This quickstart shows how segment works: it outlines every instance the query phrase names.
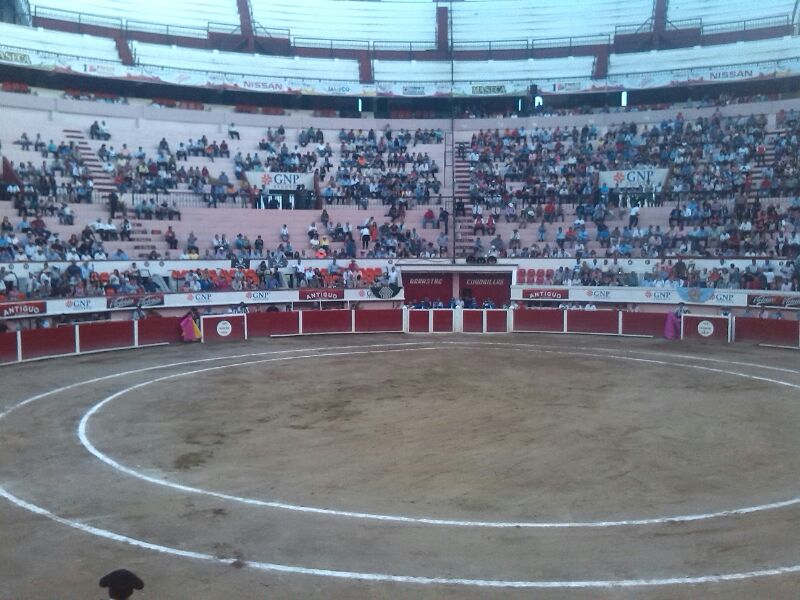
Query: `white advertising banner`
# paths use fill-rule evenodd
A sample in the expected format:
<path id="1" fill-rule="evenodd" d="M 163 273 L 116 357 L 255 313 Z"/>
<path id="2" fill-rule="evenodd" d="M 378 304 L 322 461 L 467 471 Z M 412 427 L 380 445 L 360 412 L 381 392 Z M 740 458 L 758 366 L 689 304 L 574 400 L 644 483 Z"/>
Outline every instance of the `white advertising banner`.
<path id="1" fill-rule="evenodd" d="M 47 300 L 47 314 L 67 314 L 80 313 L 103 312 L 107 311 L 106 297 L 85 297 L 83 298 L 72 298 Z"/>
<path id="2" fill-rule="evenodd" d="M 611 189 L 640 188 L 652 187 L 657 188 L 663 187 L 669 173 L 669 169 L 664 169 L 645 167 L 627 170 L 603 171 L 599 173 L 599 185 L 605 184 Z"/>
<path id="3" fill-rule="evenodd" d="M 559 94 L 636 89 L 650 89 L 676 86 L 765 79 L 800 75 L 800 58 L 765 61 L 722 67 L 710 67 L 612 75 L 602 79 L 582 78 L 547 78 L 498 81 L 416 82 L 367 82 L 293 78 L 279 78 L 249 74 L 202 71 L 144 65 L 127 65 L 0 45 L 0 63 L 21 65 L 63 73 L 88 75 L 137 81 L 217 89 L 292 94 L 318 94 L 336 96 L 393 96 L 404 97 L 459 96 L 518 96 L 527 94 L 533 82 L 547 93 Z M 413 68 L 409 60 L 409 69 Z"/>
<path id="4" fill-rule="evenodd" d="M 271 191 L 295 191 L 299 185 L 303 185 L 308 189 L 313 189 L 313 174 L 309 173 L 277 172 L 255 171 L 246 171 L 245 175 L 250 185 L 259 189 L 264 188 Z"/>
<path id="5" fill-rule="evenodd" d="M 712 288 L 643 288 L 621 287 L 566 287 L 558 288 L 554 286 L 512 286 L 511 300 L 534 300 L 558 302 L 568 301 L 577 302 L 636 304 L 671 304 L 675 305 L 680 303 L 727 307 L 745 307 L 748 303 L 748 290 L 719 290 Z M 565 290 L 566 296 L 555 293 L 555 290 Z M 535 290 L 542 290 L 538 294 Z"/>
<path id="6" fill-rule="evenodd" d="M 391 300 L 402 301 L 405 293 L 401 287 L 394 296 L 388 297 L 376 296 L 372 288 L 345 289 L 337 288 L 303 288 L 295 289 L 210 292 L 151 294 L 144 296 L 153 297 L 158 296 L 158 304 L 144 303 L 145 308 L 170 308 L 216 306 L 228 307 L 237 305 L 243 302 L 247 304 L 284 304 L 300 302 L 321 302 L 338 301 L 351 302 Z M 117 296 L 80 298 L 52 299 L 46 301 L 46 312 L 36 311 L 36 316 L 42 315 L 88 313 L 115 310 L 129 310 L 135 306 L 135 302 L 116 305 L 108 299 L 121 298 Z M 384 288 L 376 287 L 379 292 Z"/>

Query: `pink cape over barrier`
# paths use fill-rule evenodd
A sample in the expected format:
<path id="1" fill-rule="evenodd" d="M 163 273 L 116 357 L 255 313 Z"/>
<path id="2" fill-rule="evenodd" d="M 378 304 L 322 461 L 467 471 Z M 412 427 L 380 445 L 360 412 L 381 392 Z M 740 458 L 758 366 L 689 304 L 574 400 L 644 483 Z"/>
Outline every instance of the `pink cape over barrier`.
<path id="1" fill-rule="evenodd" d="M 189 342 L 198 340 L 200 336 L 198 329 L 191 315 L 187 315 L 180 321 L 180 325 L 182 332 L 183 340 Z"/>
<path id="2" fill-rule="evenodd" d="M 665 338 L 672 340 L 676 340 L 680 338 L 681 320 L 676 314 L 671 312 L 667 314 L 665 322 L 664 333 Z"/>

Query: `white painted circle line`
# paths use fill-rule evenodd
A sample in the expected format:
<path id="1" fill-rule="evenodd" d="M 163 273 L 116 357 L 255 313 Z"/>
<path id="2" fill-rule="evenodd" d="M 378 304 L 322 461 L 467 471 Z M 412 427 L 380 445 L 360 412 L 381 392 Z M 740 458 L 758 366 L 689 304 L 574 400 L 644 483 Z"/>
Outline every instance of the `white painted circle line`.
<path id="1" fill-rule="evenodd" d="M 231 355 L 227 355 L 176 362 L 135 369 L 93 378 L 59 387 L 27 398 L 3 409 L 0 413 L 0 421 L 14 411 L 38 400 L 86 385 L 150 371 L 209 362 L 281 354 L 290 354 L 300 352 L 326 351 L 333 350 L 371 348 L 402 347 L 426 345 L 424 342 L 408 342 L 406 343 L 354 345 L 328 347 L 300 348 L 259 352 Z"/>
<path id="2" fill-rule="evenodd" d="M 574 522 L 510 521 L 488 521 L 460 520 L 358 512 L 300 505 L 272 500 L 267 500 L 238 496 L 190 486 L 147 475 L 123 465 L 101 451 L 92 443 L 87 434 L 88 423 L 93 415 L 110 402 L 130 392 L 158 382 L 210 371 L 248 365 L 320 357 L 440 349 L 436 346 L 382 350 L 371 350 L 286 356 L 204 368 L 164 376 L 133 385 L 112 394 L 91 407 L 83 416 L 78 424 L 77 435 L 82 445 L 94 456 L 117 471 L 150 483 L 189 493 L 198 494 L 247 505 L 305 513 L 348 518 L 419 525 L 483 528 L 525 528 L 536 529 L 577 528 L 597 528 L 673 524 L 741 515 L 789 507 L 800 503 L 800 497 L 760 505 L 695 514 L 633 519 Z M 529 352 L 612 359 L 625 361 L 681 367 L 741 377 L 789 387 L 800 390 L 800 385 L 775 379 L 712 367 L 603 353 L 565 350 L 546 350 L 536 345 L 521 345 Z"/>
<path id="3" fill-rule="evenodd" d="M 371 582 L 494 588 L 573 589 L 602 589 L 648 587 L 733 582 L 766 577 L 800 573 L 800 565 L 783 566 L 760 570 L 697 576 L 684 576 L 667 578 L 604 580 L 559 581 L 555 580 L 505 580 L 429 577 L 323 569 L 254 561 L 241 561 L 246 566 L 260 571 L 273 572 Z M 0 496 L 18 507 L 61 524 L 94 536 L 140 548 L 178 557 L 207 561 L 230 566 L 239 559 L 220 557 L 205 553 L 185 550 L 153 543 L 82 523 L 59 516 L 44 508 L 26 501 L 0 487 Z"/>

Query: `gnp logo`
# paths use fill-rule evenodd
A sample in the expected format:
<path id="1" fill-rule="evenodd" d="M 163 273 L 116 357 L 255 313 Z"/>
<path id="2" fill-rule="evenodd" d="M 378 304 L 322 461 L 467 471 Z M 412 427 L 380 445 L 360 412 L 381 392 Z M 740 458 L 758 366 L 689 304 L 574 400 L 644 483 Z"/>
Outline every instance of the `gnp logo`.
<path id="1" fill-rule="evenodd" d="M 95 307 L 92 299 L 86 298 L 81 299 L 69 299 L 65 301 L 65 307 L 76 310 L 89 310 Z"/>
<path id="2" fill-rule="evenodd" d="M 258 300 L 267 300 L 270 296 L 270 292 L 266 291 L 254 291 L 252 292 L 248 292 L 244 295 L 247 299 Z"/>
<path id="3" fill-rule="evenodd" d="M 586 296 L 592 298 L 596 298 L 605 299 L 610 298 L 610 291 L 606 290 L 586 290 Z"/>
<path id="4" fill-rule="evenodd" d="M 186 296 L 187 300 L 192 301 L 196 303 L 209 303 L 212 299 L 212 295 L 209 293 L 197 293 L 193 294 L 189 294 Z"/>
<path id="5" fill-rule="evenodd" d="M 672 299 L 672 291 L 651 291 L 649 290 L 644 293 L 645 298 L 651 299 L 655 301 L 668 301 Z"/>
<path id="6" fill-rule="evenodd" d="M 722 293 L 714 292 L 713 300 L 719 303 L 728 304 L 733 304 L 735 296 L 731 293 Z"/>
<path id="7" fill-rule="evenodd" d="M 260 179 L 263 186 L 270 187 L 287 187 L 296 188 L 300 181 L 303 174 L 297 173 L 271 172 L 273 173 L 264 173 Z"/>

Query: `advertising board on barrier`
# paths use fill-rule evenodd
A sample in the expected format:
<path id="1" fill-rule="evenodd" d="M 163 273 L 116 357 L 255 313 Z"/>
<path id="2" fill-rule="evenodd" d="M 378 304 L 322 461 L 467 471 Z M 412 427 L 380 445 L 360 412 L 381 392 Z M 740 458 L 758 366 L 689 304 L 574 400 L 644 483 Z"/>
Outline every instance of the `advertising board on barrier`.
<path id="1" fill-rule="evenodd" d="M 164 306 L 164 295 L 160 293 L 154 294 L 138 295 L 109 296 L 106 300 L 107 309 L 119 309 L 132 308 L 138 305 L 146 307 Z"/>
<path id="2" fill-rule="evenodd" d="M 522 289 L 522 299 L 535 300 L 557 300 L 568 299 L 569 295 L 568 288 L 546 288 L 542 289 Z"/>
<path id="3" fill-rule="evenodd" d="M 748 295 L 746 290 L 719 290 L 712 288 L 641 288 L 619 287 L 569 287 L 561 288 L 562 294 L 558 296 L 547 294 L 560 288 L 542 288 L 514 286 L 512 290 L 512 299 L 523 300 L 557 301 L 567 299 L 574 302 L 593 302 L 659 304 L 698 304 L 714 306 L 739 307 L 747 306 Z M 537 291 L 544 295 L 531 296 Z"/>
<path id="4" fill-rule="evenodd" d="M 800 295 L 791 296 L 778 294 L 766 293 L 764 294 L 748 294 L 748 305 L 753 306 L 766 306 L 771 307 L 794 308 L 800 309 Z"/>
<path id="5" fill-rule="evenodd" d="M 299 300 L 330 300 L 345 299 L 345 290 L 340 288 L 316 289 L 303 288 L 299 290 Z"/>
<path id="6" fill-rule="evenodd" d="M 46 302 L 42 301 L 25 301 L 27 302 L 4 303 L 0 303 L 0 314 L 1 318 L 31 317 L 45 314 L 47 309 Z"/>
<path id="7" fill-rule="evenodd" d="M 237 305 L 243 302 L 247 304 L 272 303 L 292 303 L 300 301 L 328 301 L 341 300 L 358 302 L 386 300 L 385 295 L 377 296 L 370 288 L 347 289 L 335 288 L 307 289 L 259 290 L 232 292 L 156 293 L 137 296 L 123 296 L 50 299 L 46 301 L 31 301 L 12 303 L 0 303 L 0 315 L 4 318 L 20 318 L 44 315 L 101 312 L 112 310 L 130 310 L 140 303 L 145 308 L 173 308 L 199 306 L 216 306 Z M 398 288 L 392 299 L 403 300 L 403 288 Z"/>
<path id="8" fill-rule="evenodd" d="M 80 298 L 73 298 L 50 300 L 46 301 L 48 314 L 76 313 L 95 312 L 99 312 L 107 310 L 106 301 L 106 297 L 82 297 Z"/>

